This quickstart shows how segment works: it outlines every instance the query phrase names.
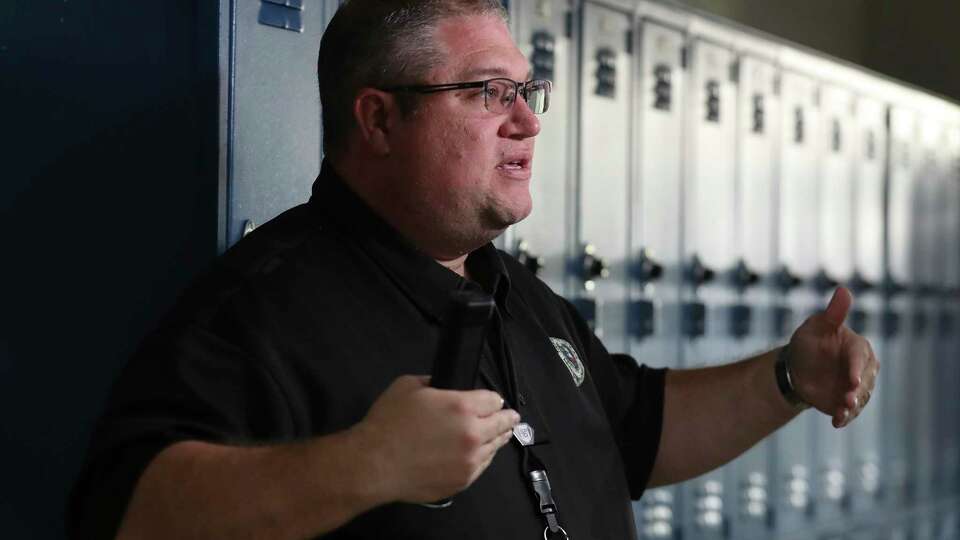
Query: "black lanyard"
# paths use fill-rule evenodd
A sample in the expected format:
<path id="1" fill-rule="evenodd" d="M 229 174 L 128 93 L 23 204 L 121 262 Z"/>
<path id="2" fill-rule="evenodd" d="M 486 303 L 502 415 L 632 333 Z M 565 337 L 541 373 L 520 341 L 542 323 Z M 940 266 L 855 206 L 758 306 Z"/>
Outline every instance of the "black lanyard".
<path id="1" fill-rule="evenodd" d="M 520 448 L 522 454 L 521 467 L 521 475 L 529 484 L 535 498 L 534 505 L 546 524 L 543 535 L 544 540 L 569 540 L 569 536 L 559 522 L 558 508 L 552 494 L 552 490 L 545 465 L 537 456 L 532 445 L 533 437 L 521 437 L 515 429 L 513 440 Z M 500 360 L 498 364 L 507 390 L 506 402 L 519 411 L 525 400 L 520 390 L 518 371 L 507 344 L 506 331 L 499 309 L 494 308 L 493 332 L 488 333 L 491 352 L 499 351 L 495 356 Z"/>

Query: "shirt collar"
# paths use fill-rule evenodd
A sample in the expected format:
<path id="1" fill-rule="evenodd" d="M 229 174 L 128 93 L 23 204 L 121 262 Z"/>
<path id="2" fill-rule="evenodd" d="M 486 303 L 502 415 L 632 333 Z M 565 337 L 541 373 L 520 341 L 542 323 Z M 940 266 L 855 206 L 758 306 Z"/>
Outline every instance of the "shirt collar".
<path id="1" fill-rule="evenodd" d="M 443 322 L 450 291 L 471 287 L 469 282 L 421 251 L 373 211 L 339 176 L 328 161 L 324 159 L 319 175 L 312 188 L 312 195 L 308 204 L 324 225 L 333 227 L 356 243 L 424 313 L 436 320 Z M 493 295 L 498 307 L 507 312 L 507 299 L 510 287 L 510 279 L 500 254 L 492 244 L 488 243 L 470 254 L 466 261 L 467 269 L 476 286 Z"/>

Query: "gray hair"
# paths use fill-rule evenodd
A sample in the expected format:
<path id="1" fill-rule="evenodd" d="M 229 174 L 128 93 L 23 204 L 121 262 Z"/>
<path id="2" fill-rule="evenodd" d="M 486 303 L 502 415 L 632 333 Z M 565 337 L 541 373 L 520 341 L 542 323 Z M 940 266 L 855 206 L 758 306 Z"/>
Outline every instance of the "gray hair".
<path id="1" fill-rule="evenodd" d="M 443 19 L 458 16 L 492 14 L 507 20 L 507 14 L 499 0 L 348 0 L 339 8 L 322 37 L 318 57 L 318 75 L 323 123 L 323 143 L 325 155 L 342 151 L 348 133 L 354 126 L 352 111 L 353 101 L 359 89 L 365 87 L 379 88 L 418 83 L 431 70 L 443 61 L 446 52 L 435 41 L 435 29 Z M 405 114 L 413 114 L 417 102 L 411 95 L 399 95 L 400 105 Z"/>

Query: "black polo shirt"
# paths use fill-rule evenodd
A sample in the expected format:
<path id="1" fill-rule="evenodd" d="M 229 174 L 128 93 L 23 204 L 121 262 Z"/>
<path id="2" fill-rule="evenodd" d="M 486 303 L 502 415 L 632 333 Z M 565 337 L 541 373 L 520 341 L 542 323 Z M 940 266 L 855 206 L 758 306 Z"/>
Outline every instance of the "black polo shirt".
<path id="1" fill-rule="evenodd" d="M 480 366 L 476 386 L 495 389 L 507 398 L 536 433 L 535 453 L 547 468 L 562 525 L 575 540 L 635 538 L 630 498 L 641 496 L 653 465 L 661 431 L 664 372 L 639 366 L 629 357 L 609 354 L 569 303 L 552 292 L 513 258 L 487 245 L 470 254 L 466 262 L 471 284 L 419 251 L 371 211 L 325 162 L 310 201 L 263 225 L 219 258 L 210 272 L 197 280 L 124 368 L 93 437 L 87 463 L 72 497 L 68 527 L 76 538 L 113 538 L 138 476 L 161 449 L 180 440 L 199 440 L 230 444 L 282 443 L 343 430 L 361 420 L 374 400 L 398 375 L 431 373 L 449 293 L 456 288 L 481 287 L 496 300 L 496 322 Z M 528 482 L 521 473 L 521 445 L 512 443 L 501 449 L 487 470 L 446 509 L 433 509 L 411 504 L 389 504 L 370 511 L 325 537 L 341 539 L 542 539 L 544 527 Z"/>

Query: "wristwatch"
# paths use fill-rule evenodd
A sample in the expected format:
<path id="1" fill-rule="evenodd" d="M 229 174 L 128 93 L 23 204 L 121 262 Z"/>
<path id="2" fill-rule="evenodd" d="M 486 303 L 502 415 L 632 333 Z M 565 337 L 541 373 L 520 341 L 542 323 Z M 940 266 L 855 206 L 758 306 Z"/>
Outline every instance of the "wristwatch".
<path id="1" fill-rule="evenodd" d="M 778 388 L 785 399 L 795 410 L 799 412 L 807 409 L 811 406 L 800 397 L 795 388 L 789 366 L 789 346 L 785 345 L 779 350 L 775 363 L 775 375 Z"/>

